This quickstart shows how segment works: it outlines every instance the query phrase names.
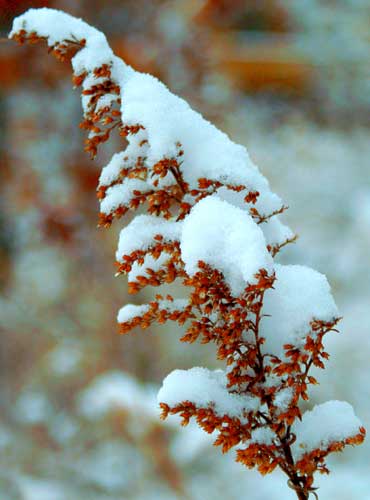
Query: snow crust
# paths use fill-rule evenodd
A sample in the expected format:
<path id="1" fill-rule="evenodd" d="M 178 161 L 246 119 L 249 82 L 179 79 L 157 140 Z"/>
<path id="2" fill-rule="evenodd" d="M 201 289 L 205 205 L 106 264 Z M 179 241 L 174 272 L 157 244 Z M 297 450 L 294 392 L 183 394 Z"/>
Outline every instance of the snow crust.
<path id="1" fill-rule="evenodd" d="M 174 299 L 173 301 L 171 300 L 163 300 L 159 302 L 159 306 L 160 310 L 166 310 L 170 312 L 179 311 L 177 310 L 182 310 L 188 305 L 189 301 L 186 299 Z"/>
<path id="2" fill-rule="evenodd" d="M 276 280 L 274 284 L 274 289 L 267 290 L 264 298 L 263 313 L 272 317 L 265 317 L 261 323 L 260 330 L 260 335 L 266 339 L 261 349 L 266 353 L 275 354 L 279 356 L 283 356 L 283 344 L 291 344 L 302 346 L 307 333 L 310 333 L 310 322 L 314 319 L 329 321 L 338 315 L 338 310 L 333 299 L 327 279 L 324 275 L 308 267 L 296 265 L 283 265 L 275 264 Z"/>
<path id="3" fill-rule="evenodd" d="M 89 73 L 104 64 L 111 65 L 112 78 L 120 85 L 122 100 L 121 108 L 122 120 L 127 126 L 140 124 L 145 128 L 148 140 L 147 162 L 150 166 L 164 158 L 171 158 L 177 155 L 179 143 L 184 150 L 181 167 L 185 181 L 192 187 L 198 187 L 198 179 L 204 177 L 230 184 L 243 184 L 249 189 L 257 190 L 265 195 L 266 200 L 277 197 L 270 191 L 267 181 L 251 160 L 245 147 L 235 143 L 225 134 L 189 106 L 186 101 L 171 93 L 166 86 L 153 76 L 136 72 L 113 54 L 104 35 L 84 22 L 60 11 L 45 8 L 30 10 L 15 19 L 10 37 L 23 28 L 30 32 L 35 31 L 41 36 L 46 36 L 49 46 L 64 40 L 86 40 L 86 45 L 72 58 L 72 64 L 75 74 Z M 90 86 L 95 77 L 89 74 L 83 86 Z M 99 103 L 99 109 L 107 103 L 110 97 Z M 86 113 L 89 100 L 85 99 L 84 108 Z M 128 137 L 129 142 L 135 142 L 134 138 Z"/>
<path id="4" fill-rule="evenodd" d="M 147 304 L 138 305 L 130 304 L 126 304 L 125 306 L 120 309 L 118 313 L 117 318 L 118 323 L 122 323 L 127 322 L 135 318 L 135 317 L 139 317 L 146 313 L 149 309 L 149 305 Z"/>
<path id="5" fill-rule="evenodd" d="M 183 230 L 181 238 L 181 251 L 186 270 L 189 275 L 194 275 L 199 270 L 198 265 L 200 260 L 221 271 L 233 294 L 238 295 L 242 293 L 247 284 L 255 282 L 255 274 L 263 268 L 270 272 L 273 267 L 273 261 L 266 248 L 266 243 L 262 231 L 247 213 L 215 196 L 211 196 L 202 200 L 195 205 L 184 222 Z"/>
<path id="6" fill-rule="evenodd" d="M 132 265 L 132 269 L 127 274 L 129 282 L 135 282 L 138 276 L 142 276 L 148 278 L 151 276 L 148 272 L 148 268 L 155 272 L 165 268 L 166 264 L 171 260 L 172 255 L 166 252 L 162 252 L 160 256 L 156 260 L 151 254 L 145 255 L 143 264 L 139 264 L 136 260 Z"/>
<path id="7" fill-rule="evenodd" d="M 244 211 L 249 212 L 250 208 L 255 207 L 262 216 L 268 216 L 272 213 L 280 209 L 283 205 L 281 198 L 277 195 L 268 191 L 261 191 L 255 204 L 245 202 L 245 197 L 249 193 L 245 190 L 238 192 L 230 190 L 225 187 L 222 187 L 217 190 L 217 196 Z M 281 221 L 277 215 L 275 215 L 262 224 L 260 226 L 264 234 L 267 244 L 272 246 L 282 244 L 288 239 L 292 238 L 294 234 L 290 228 L 281 222 Z"/>
<path id="8" fill-rule="evenodd" d="M 316 406 L 310 411 L 304 413 L 301 421 L 296 420 L 292 427 L 292 432 L 297 436 L 297 440 L 292 447 L 295 459 L 298 460 L 305 454 L 310 452 L 317 448 L 326 449 L 331 443 L 342 441 L 349 437 L 353 437 L 358 434 L 362 423 L 355 414 L 351 405 L 348 402 L 332 400 Z"/>
<path id="9" fill-rule="evenodd" d="M 147 144 L 142 144 L 147 138 L 146 130 L 139 130 L 137 134 L 129 137 L 129 143 L 124 151 L 122 151 L 113 155 L 110 161 L 102 170 L 99 180 L 99 187 L 103 186 L 107 186 L 118 179 L 122 168 L 129 168 L 135 166 L 138 157 L 146 155 Z M 103 98 L 111 97 L 104 95 L 99 99 L 99 107 L 104 107 L 106 104 Z"/>
<path id="10" fill-rule="evenodd" d="M 231 190 L 224 186 L 218 188 L 216 192 L 218 197 L 238 207 L 239 208 L 248 212 L 251 207 L 255 207 L 261 215 L 269 215 L 273 212 L 278 210 L 282 207 L 283 203 L 281 199 L 277 194 L 270 191 L 268 181 L 266 179 L 266 185 L 264 189 L 259 189 L 259 194 L 255 203 L 246 203 L 245 198 L 249 191 L 248 189 L 246 190 L 237 191 Z"/>
<path id="11" fill-rule="evenodd" d="M 106 38 L 103 33 L 81 20 L 74 17 L 64 12 L 47 8 L 31 9 L 15 19 L 9 37 L 11 37 L 21 29 L 25 29 L 30 32 L 34 31 L 40 36 L 46 37 L 48 45 L 52 46 L 59 42 L 66 40 L 78 41 L 84 39 L 86 40 L 86 46 L 73 57 L 73 67 L 76 74 L 81 73 L 86 70 L 91 71 L 105 63 L 109 63 L 115 57 L 107 42 Z"/>
<path id="12" fill-rule="evenodd" d="M 275 434 L 270 428 L 266 427 L 261 427 L 256 429 L 252 432 L 252 434 L 249 443 L 261 444 L 265 445 L 269 445 L 273 444 L 273 441 L 276 436 Z"/>
<path id="13" fill-rule="evenodd" d="M 127 322 L 135 318 L 143 315 L 148 312 L 150 308 L 149 304 L 136 305 L 132 304 L 127 304 L 119 310 L 117 318 L 118 322 L 121 323 Z M 163 300 L 159 302 L 159 310 L 165 310 L 171 312 L 182 310 L 188 305 L 188 300 L 184 299 L 174 299 L 173 301 L 167 300 Z"/>
<path id="14" fill-rule="evenodd" d="M 123 91 L 124 98 L 121 109 L 123 121 L 129 125 L 142 124 L 147 131 L 150 146 L 148 158 L 148 163 L 153 164 L 166 157 L 175 157 L 177 152 L 175 144 L 180 143 L 185 151 L 182 167 L 183 174 L 186 182 L 195 187 L 199 178 L 206 177 L 228 183 L 237 184 L 243 184 L 254 189 L 268 190 L 268 183 L 250 159 L 246 148 L 231 141 L 227 135 L 221 131 L 195 111 L 191 109 L 187 102 L 171 93 L 164 84 L 151 75 L 135 72 L 127 82 Z"/>
<path id="15" fill-rule="evenodd" d="M 68 14 L 62 11 L 46 8 L 40 8 L 36 9 L 30 9 L 23 14 L 15 18 L 13 24 L 9 37 L 10 38 L 22 29 L 24 29 L 30 32 L 34 31 L 40 36 L 47 37 L 49 46 L 55 45 L 55 43 L 65 40 L 82 39 L 93 38 L 105 39 L 105 36 L 99 31 L 82 20 Z"/>
<path id="16" fill-rule="evenodd" d="M 188 370 L 176 370 L 171 373 L 164 379 L 163 384 L 158 394 L 158 403 L 162 402 L 168 404 L 171 408 L 185 401 L 190 401 L 200 408 L 205 408 L 212 407 L 218 416 L 228 415 L 234 417 L 242 418 L 244 412 L 254 411 L 258 408 L 259 402 L 257 398 L 230 393 L 227 388 L 227 378 L 225 372 L 221 370 L 217 370 L 211 371 L 205 368 L 195 367 Z"/>
<path id="17" fill-rule="evenodd" d="M 267 222 L 262 224 L 261 227 L 265 237 L 267 244 L 272 246 L 276 245 L 280 245 L 290 239 L 294 237 L 293 231 L 286 225 L 282 223 L 278 216 L 273 216 L 275 217 L 269 218 Z"/>
<path id="18" fill-rule="evenodd" d="M 285 412 L 288 408 L 291 402 L 294 395 L 294 391 L 291 387 L 287 387 L 275 393 L 273 402 L 274 406 L 278 408 L 279 412 L 280 413 L 281 413 Z"/>
<path id="19" fill-rule="evenodd" d="M 146 250 L 155 243 L 154 237 L 159 234 L 163 236 L 164 240 L 167 242 L 179 241 L 180 239 L 182 224 L 181 222 L 172 222 L 155 216 L 145 215 L 138 215 L 128 225 L 121 230 L 118 247 L 116 254 L 117 261 L 121 261 L 124 255 L 129 255 L 136 250 Z"/>
<path id="20" fill-rule="evenodd" d="M 108 186 L 114 181 L 118 179 L 121 169 L 123 165 L 125 155 L 125 151 L 121 151 L 123 152 L 115 153 L 112 157 L 110 161 L 102 170 L 99 180 L 99 186 Z"/>
<path id="21" fill-rule="evenodd" d="M 128 206 L 130 202 L 135 196 L 134 192 L 139 191 L 145 193 L 151 189 L 149 185 L 145 182 L 138 179 L 133 179 L 129 178 L 124 180 L 122 184 L 117 184 L 107 189 L 106 196 L 101 202 L 100 207 L 101 212 L 106 214 L 110 214 L 115 211 L 118 207 L 123 206 Z"/>

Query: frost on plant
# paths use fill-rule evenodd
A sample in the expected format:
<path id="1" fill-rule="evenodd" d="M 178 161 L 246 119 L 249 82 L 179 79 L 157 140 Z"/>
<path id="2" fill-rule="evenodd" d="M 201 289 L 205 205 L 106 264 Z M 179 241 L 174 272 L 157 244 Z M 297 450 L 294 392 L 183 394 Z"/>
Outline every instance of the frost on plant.
<path id="1" fill-rule="evenodd" d="M 213 371 L 197 367 L 187 370 L 176 370 L 166 377 L 158 396 L 164 419 L 169 414 L 179 414 L 185 424 L 193 417 L 205 431 L 216 435 L 215 443 L 225 452 L 235 446 L 237 461 L 264 474 L 278 467 L 284 471 L 298 498 L 306 500 L 314 489 L 314 472 L 328 472 L 326 461 L 327 454 L 364 441 L 365 431 L 348 402 L 329 401 L 302 414 L 300 402 L 308 399 L 308 385 L 317 383 L 309 371 L 312 366 L 323 368 L 328 355 L 324 350 L 323 339 L 326 333 L 335 330 L 339 317 L 326 277 L 308 267 L 277 264 L 274 259 L 282 248 L 296 237 L 278 218 L 286 208 L 248 156 L 244 147 L 235 143 L 152 76 L 136 72 L 113 54 L 103 34 L 81 21 L 55 9 L 30 10 L 15 20 L 10 36 L 22 43 L 46 41 L 50 51 L 60 59 L 72 61 L 75 86 L 81 86 L 84 117 L 81 127 L 87 130 L 86 150 L 94 157 L 100 144 L 108 140 L 113 129 L 117 128 L 127 145 L 102 170 L 97 192 L 100 200 L 100 224 L 106 227 L 129 211 L 145 208 L 147 215 L 137 215 L 121 232 L 116 255 L 118 274 L 127 274 L 129 291 L 134 294 L 146 286 L 159 286 L 179 280 L 186 291 L 186 299 L 157 295 L 149 304 L 124 306 L 118 313 L 119 330 L 125 334 L 138 325 L 145 329 L 155 322 L 174 321 L 184 326 L 183 342 L 216 343 L 219 360 L 225 361 L 226 369 Z"/>

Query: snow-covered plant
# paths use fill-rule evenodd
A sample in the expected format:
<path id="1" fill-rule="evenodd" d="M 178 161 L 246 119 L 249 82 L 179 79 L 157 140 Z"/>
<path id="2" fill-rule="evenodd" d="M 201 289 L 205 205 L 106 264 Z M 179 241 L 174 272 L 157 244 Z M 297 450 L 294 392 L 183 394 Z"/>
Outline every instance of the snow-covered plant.
<path id="1" fill-rule="evenodd" d="M 152 76 L 136 72 L 113 54 L 103 34 L 81 21 L 55 9 L 30 10 L 15 20 L 10 36 L 21 43 L 46 41 L 51 52 L 63 61 L 71 60 L 74 73 L 74 85 L 82 87 L 83 127 L 89 131 L 85 149 L 94 157 L 100 144 L 108 140 L 114 128 L 127 143 L 124 150 L 114 155 L 101 174 L 98 188 L 101 226 L 109 226 L 114 219 L 145 206 L 147 214 L 137 215 L 121 230 L 117 253 L 118 275 L 127 273 L 129 292 L 136 293 L 145 287 L 181 282 L 187 298 L 157 295 L 149 304 L 124 306 L 118 313 L 120 332 L 126 333 L 138 326 L 146 329 L 153 323 L 177 322 L 187 328 L 180 341 L 187 342 L 215 343 L 218 359 L 225 362 L 227 369 L 211 371 L 205 368 L 173 371 L 164 381 L 158 397 L 164 418 L 171 414 L 179 414 L 186 425 L 193 416 L 204 430 L 217 436 L 215 442 L 225 452 L 236 446 L 236 460 L 250 468 L 256 467 L 264 475 L 278 467 L 286 474 L 299 499 L 307 499 L 312 491 L 315 471 L 328 472 L 326 461 L 327 454 L 364 441 L 365 430 L 347 402 L 329 401 L 302 413 L 301 402 L 308 400 L 308 385 L 318 383 L 309 371 L 313 366 L 323 368 L 328 355 L 323 346 L 324 334 L 336 329 L 338 314 L 326 277 L 308 267 L 278 264 L 275 259 L 281 248 L 295 239 L 294 234 L 278 218 L 286 208 L 249 157 L 245 148 L 235 143 Z"/>

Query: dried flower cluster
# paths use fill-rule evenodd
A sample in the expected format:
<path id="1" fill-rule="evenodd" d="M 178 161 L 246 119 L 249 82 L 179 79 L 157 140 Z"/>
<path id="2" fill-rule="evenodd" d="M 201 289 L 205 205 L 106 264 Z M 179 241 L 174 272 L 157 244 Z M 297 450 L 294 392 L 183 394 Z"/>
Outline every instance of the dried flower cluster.
<path id="1" fill-rule="evenodd" d="M 108 140 L 113 129 L 117 128 L 127 143 L 126 150 L 115 155 L 102 172 L 97 195 L 101 202 L 100 224 L 106 227 L 129 211 L 145 208 L 147 215 L 137 215 L 121 232 L 117 255 L 118 274 L 127 274 L 130 293 L 136 293 L 146 286 L 159 286 L 179 280 L 187 292 L 186 300 L 157 294 L 150 304 L 124 306 L 118 313 L 121 334 L 139 326 L 146 329 L 154 322 L 174 321 L 186 328 L 182 342 L 216 343 L 218 358 L 226 363 L 226 371 L 195 368 L 185 371 L 177 370 L 167 377 L 159 394 L 163 418 L 170 414 L 180 414 L 185 425 L 192 416 L 206 432 L 218 434 L 215 443 L 225 452 L 237 446 L 237 461 L 266 475 L 277 467 L 283 470 L 299 499 L 307 499 L 314 490 L 314 472 L 328 472 L 325 461 L 327 454 L 364 441 L 365 431 L 348 403 L 334 401 L 325 403 L 302 415 L 300 400 L 308 400 L 308 386 L 318 382 L 310 373 L 311 366 L 323 368 L 328 355 L 323 346 L 324 334 L 335 330 L 339 317 L 325 277 L 310 269 L 299 266 L 282 266 L 273 261 L 281 248 L 296 238 L 277 218 L 286 208 L 270 190 L 267 182 L 250 160 L 244 148 L 235 144 L 152 77 L 137 73 L 113 55 L 103 35 L 83 22 L 58 11 L 42 9 L 29 11 L 15 21 L 11 37 L 22 43 L 46 41 L 52 53 L 62 60 L 72 60 L 75 86 L 81 86 L 84 117 L 81 127 L 89 132 L 85 149 L 94 157 L 100 144 Z"/>

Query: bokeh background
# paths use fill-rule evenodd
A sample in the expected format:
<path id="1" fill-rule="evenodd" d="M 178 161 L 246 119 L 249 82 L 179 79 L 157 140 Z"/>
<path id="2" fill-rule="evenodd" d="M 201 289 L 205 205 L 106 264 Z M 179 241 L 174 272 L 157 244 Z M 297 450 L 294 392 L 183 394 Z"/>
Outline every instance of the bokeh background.
<path id="1" fill-rule="evenodd" d="M 370 194 L 369 144 L 370 78 L 370 0 L 58 0 L 52 1 L 0 0 L 0 228 L 0 500 L 190 500 L 227 499 L 274 500 L 295 498 L 278 473 L 265 478 L 234 463 L 232 453 L 223 456 L 207 435 L 193 427 L 181 428 L 176 421 L 159 421 L 155 395 L 163 377 L 173 369 L 197 366 L 217 367 L 211 348 L 178 343 L 180 332 L 171 326 L 118 336 L 115 321 L 116 312 L 126 301 L 143 302 L 146 294 L 127 297 L 125 278 L 114 279 L 114 255 L 120 221 L 109 231 L 96 228 L 98 205 L 94 194 L 99 172 L 112 153 L 122 148 L 118 140 L 112 140 L 93 163 L 83 154 L 83 135 L 77 126 L 82 116 L 78 92 L 71 89 L 70 68 L 54 60 L 43 47 L 20 47 L 5 39 L 13 17 L 30 7 L 45 6 L 60 8 L 85 19 L 105 32 L 116 53 L 139 70 L 154 74 L 239 142 L 245 144 L 274 189 L 290 208 L 284 218 L 301 237 L 280 256 L 284 262 L 307 264 L 327 274 L 343 317 L 340 334 L 331 334 L 326 343 L 331 356 L 326 370 L 318 375 L 321 384 L 312 391 L 311 405 L 332 398 L 351 402 L 364 423 L 370 430 Z M 334 471 L 329 477 L 318 478 L 321 500 L 370 499 L 370 443 L 343 453 L 329 461 Z"/>

